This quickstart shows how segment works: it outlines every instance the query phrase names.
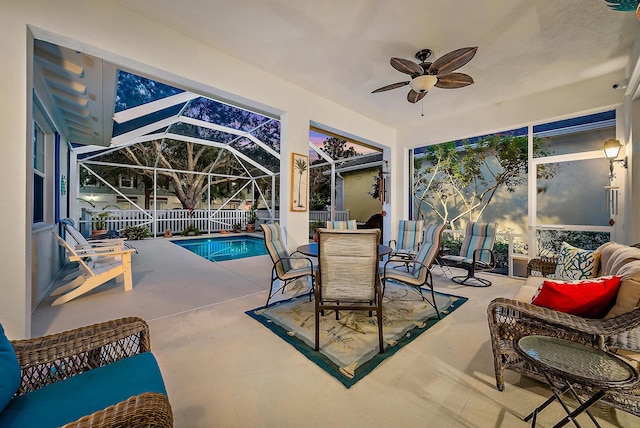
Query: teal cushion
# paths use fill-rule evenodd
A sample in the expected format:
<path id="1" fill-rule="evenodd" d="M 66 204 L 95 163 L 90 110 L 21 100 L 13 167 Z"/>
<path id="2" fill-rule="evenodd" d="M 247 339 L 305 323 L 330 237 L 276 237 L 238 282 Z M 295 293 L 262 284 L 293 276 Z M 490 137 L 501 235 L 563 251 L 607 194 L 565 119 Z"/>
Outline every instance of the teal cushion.
<path id="1" fill-rule="evenodd" d="M 120 360 L 106 366 L 91 370 L 14 398 L 0 415 L 0 427 L 58 427 L 137 395 L 146 392 L 156 392 L 166 395 L 166 391 L 160 370 L 154 357 L 150 351 Z"/>
<path id="2" fill-rule="evenodd" d="M 20 386 L 21 382 L 21 373 L 19 363 L 12 345 L 5 335 L 2 325 L 0 323 L 0 413 L 5 408 Z"/>

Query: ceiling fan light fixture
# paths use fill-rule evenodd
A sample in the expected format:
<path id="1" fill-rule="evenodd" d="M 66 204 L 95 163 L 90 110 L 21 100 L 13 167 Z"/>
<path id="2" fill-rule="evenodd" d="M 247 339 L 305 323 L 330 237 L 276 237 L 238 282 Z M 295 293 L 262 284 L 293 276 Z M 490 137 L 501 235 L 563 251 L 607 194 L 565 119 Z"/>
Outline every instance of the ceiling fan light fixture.
<path id="1" fill-rule="evenodd" d="M 438 79 L 435 75 L 422 75 L 417 77 L 416 77 L 410 81 L 410 85 L 411 89 L 418 93 L 427 92 L 437 83 Z"/>

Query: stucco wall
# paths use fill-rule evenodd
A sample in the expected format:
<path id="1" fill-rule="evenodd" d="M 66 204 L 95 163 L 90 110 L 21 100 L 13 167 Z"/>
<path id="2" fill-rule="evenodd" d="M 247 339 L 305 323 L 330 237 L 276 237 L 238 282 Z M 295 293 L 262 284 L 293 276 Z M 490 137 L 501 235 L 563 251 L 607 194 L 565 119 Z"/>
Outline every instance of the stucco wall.
<path id="1" fill-rule="evenodd" d="M 380 201 L 372 197 L 368 194 L 372 189 L 372 184 L 380 169 L 367 169 L 354 172 L 342 173 L 344 180 L 345 193 L 344 197 L 345 205 L 345 209 L 349 210 L 350 219 L 354 219 L 360 222 L 365 222 L 374 214 L 379 214 L 382 209 L 382 205 Z"/>

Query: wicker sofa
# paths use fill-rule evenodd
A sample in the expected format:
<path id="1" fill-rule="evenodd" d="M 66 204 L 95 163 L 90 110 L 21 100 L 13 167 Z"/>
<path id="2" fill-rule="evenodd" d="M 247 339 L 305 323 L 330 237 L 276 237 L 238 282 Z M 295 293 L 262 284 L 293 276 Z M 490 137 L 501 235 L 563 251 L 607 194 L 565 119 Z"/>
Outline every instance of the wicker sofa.
<path id="1" fill-rule="evenodd" d="M 130 317 L 105 322 L 51 335 L 25 340 L 10 341 L 18 358 L 21 381 L 18 391 L 0 413 L 0 426 L 5 427 L 47 426 L 84 427 L 172 427 L 173 417 L 160 370 L 150 350 L 149 328 L 145 321 L 139 318 Z"/>
<path id="2" fill-rule="evenodd" d="M 555 271 L 556 259 L 534 259 L 529 263 L 527 280 L 513 298 L 498 298 L 492 301 L 488 308 L 488 317 L 494 361 L 496 383 L 500 392 L 505 388 L 503 374 L 505 370 L 511 370 L 544 382 L 544 377 L 520 357 L 515 350 L 514 344 L 523 336 L 536 334 L 559 337 L 618 353 L 637 367 L 640 360 L 640 281 L 640 248 L 613 243 L 607 243 L 598 248 L 599 256 L 599 276 L 614 275 L 622 276 L 622 282 L 614 305 L 602 319 L 585 318 L 531 304 L 531 299 L 546 276 L 551 276 Z M 602 401 L 616 408 L 640 416 L 640 388 L 623 392 L 625 393 L 608 391 Z M 580 392 L 587 396 L 591 392 L 584 389 Z"/>

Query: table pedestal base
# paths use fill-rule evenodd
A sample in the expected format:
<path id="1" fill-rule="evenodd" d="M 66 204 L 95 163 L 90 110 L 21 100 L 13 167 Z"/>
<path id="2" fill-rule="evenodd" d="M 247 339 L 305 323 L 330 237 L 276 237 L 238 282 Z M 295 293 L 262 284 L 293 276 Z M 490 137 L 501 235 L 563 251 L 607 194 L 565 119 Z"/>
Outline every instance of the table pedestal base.
<path id="1" fill-rule="evenodd" d="M 580 428 L 580 424 L 574 419 L 581 413 L 586 412 L 596 427 L 600 428 L 600 426 L 588 409 L 590 407 L 598 401 L 604 396 L 604 391 L 599 391 L 587 400 L 588 401 L 583 402 L 573 388 L 569 383 L 562 389 L 556 387 L 553 382 L 547 374 L 543 372 L 544 375 L 552 389 L 553 395 L 523 419 L 526 422 L 532 419 L 532 428 L 535 427 L 537 415 L 541 411 L 554 401 L 557 400 L 563 408 L 567 414 L 567 416 L 555 425 L 554 428 L 562 427 L 571 421 L 576 427 Z M 572 411 L 563 401 L 562 396 L 567 392 L 571 392 L 575 399 L 580 403 L 579 407 Z"/>

